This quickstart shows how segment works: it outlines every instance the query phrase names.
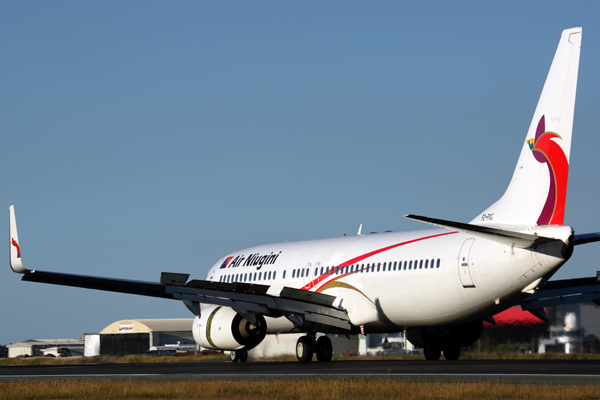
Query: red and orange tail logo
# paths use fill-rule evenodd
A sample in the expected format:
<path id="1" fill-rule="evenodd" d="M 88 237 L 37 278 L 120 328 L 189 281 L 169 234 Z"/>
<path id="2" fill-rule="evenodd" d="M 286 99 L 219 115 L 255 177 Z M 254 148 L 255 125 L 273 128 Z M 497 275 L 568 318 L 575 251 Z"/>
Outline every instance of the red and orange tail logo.
<path id="1" fill-rule="evenodd" d="M 536 132 L 535 139 L 529 139 L 527 142 L 536 160 L 541 163 L 546 163 L 548 167 L 550 178 L 550 189 L 545 203 L 537 222 L 538 225 L 546 225 L 550 224 L 563 225 L 569 165 L 563 149 L 555 142 L 554 138 L 562 139 L 557 133 L 545 131 L 545 116 L 541 116 Z"/>

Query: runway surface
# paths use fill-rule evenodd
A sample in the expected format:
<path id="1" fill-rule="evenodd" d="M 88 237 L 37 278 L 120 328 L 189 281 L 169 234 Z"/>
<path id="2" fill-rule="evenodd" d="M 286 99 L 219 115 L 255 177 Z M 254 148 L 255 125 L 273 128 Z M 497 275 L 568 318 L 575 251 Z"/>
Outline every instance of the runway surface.
<path id="1" fill-rule="evenodd" d="M 203 380 L 244 379 L 327 379 L 348 378 L 391 379 L 415 381 L 491 381 L 576 384 L 591 383 L 600 384 L 600 360 L 481 360 L 437 361 L 439 362 L 392 360 L 387 361 L 357 360 L 325 363 L 313 362 L 305 364 L 294 362 L 253 362 L 241 363 L 219 362 L 175 363 L 43 365 L 29 366 L 0 366 L 0 381 L 30 379 L 72 379 L 76 378 L 99 379 L 128 379 L 178 380 L 187 379 Z"/>

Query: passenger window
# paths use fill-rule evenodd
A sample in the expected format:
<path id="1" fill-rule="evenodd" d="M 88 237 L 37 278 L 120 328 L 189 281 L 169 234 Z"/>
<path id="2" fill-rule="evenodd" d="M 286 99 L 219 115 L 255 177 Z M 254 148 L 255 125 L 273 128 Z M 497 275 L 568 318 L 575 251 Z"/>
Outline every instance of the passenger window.
<path id="1" fill-rule="evenodd" d="M 426 270 L 428 267 L 428 261 L 430 260 L 425 260 L 425 266 L 424 266 Z"/>
<path id="2" fill-rule="evenodd" d="M 437 259 L 437 263 L 436 268 L 439 268 L 440 266 L 440 259 Z"/>
<path id="3" fill-rule="evenodd" d="M 380 270 L 381 263 L 378 263 L 377 266 L 377 272 L 381 271 Z M 384 267 L 385 269 L 385 265 L 384 263 Z"/>
<path id="4" fill-rule="evenodd" d="M 258 277 L 259 282 L 261 280 L 262 272 L 259 272 Z"/>
<path id="5" fill-rule="evenodd" d="M 301 277 L 304 277 L 304 269 L 301 269 Z"/>
<path id="6" fill-rule="evenodd" d="M 273 271 L 273 278 L 275 281 L 276 277 L 276 271 Z"/>
<path id="7" fill-rule="evenodd" d="M 271 271 L 269 271 L 268 274 L 268 280 L 272 279 L 271 278 Z"/>
<path id="8" fill-rule="evenodd" d="M 408 269 L 411 270 L 412 266 L 412 260 L 411 262 L 410 260 Z"/>
<path id="9" fill-rule="evenodd" d="M 396 271 L 397 263 L 398 262 L 394 262 L 393 266 L 393 270 Z"/>
<path id="10" fill-rule="evenodd" d="M 306 277 L 309 277 L 309 268 L 306 268 L 306 273 L 305 271 Z"/>
<path id="11" fill-rule="evenodd" d="M 283 271 L 282 279 L 285 279 L 286 274 L 286 270 Z"/>
<path id="12" fill-rule="evenodd" d="M 320 275 L 323 275 L 324 273 L 324 267 L 321 267 Z"/>
<path id="13" fill-rule="evenodd" d="M 318 267 L 316 268 L 315 269 L 314 275 L 317 276 L 318 274 Z"/>
<path id="14" fill-rule="evenodd" d="M 255 271 L 254 275 L 254 279 L 252 280 L 256 281 L 257 279 L 257 274 Z"/>
<path id="15" fill-rule="evenodd" d="M 292 270 L 292 278 L 295 278 L 295 270 Z"/>
<path id="16" fill-rule="evenodd" d="M 423 260 L 420 260 L 419 267 L 419 269 L 422 269 L 423 265 Z"/>

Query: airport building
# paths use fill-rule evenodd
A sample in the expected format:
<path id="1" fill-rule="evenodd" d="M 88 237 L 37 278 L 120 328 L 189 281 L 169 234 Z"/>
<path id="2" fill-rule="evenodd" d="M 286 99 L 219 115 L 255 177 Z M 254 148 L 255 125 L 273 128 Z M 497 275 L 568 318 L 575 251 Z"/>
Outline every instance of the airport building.
<path id="1" fill-rule="evenodd" d="M 191 332 L 193 319 L 183 318 L 179 319 L 141 319 L 116 321 L 105 328 L 98 334 L 85 334 L 85 356 L 110 355 L 121 356 L 135 354 L 142 354 L 155 351 L 160 352 L 193 351 L 197 348 Z"/>
<path id="2" fill-rule="evenodd" d="M 70 356 L 83 356 L 84 350 L 84 341 L 80 339 L 32 339 L 26 341 L 7 345 L 6 348 L 8 349 L 7 356 L 11 358 L 22 356 L 22 357 L 45 356 L 63 357 Z"/>

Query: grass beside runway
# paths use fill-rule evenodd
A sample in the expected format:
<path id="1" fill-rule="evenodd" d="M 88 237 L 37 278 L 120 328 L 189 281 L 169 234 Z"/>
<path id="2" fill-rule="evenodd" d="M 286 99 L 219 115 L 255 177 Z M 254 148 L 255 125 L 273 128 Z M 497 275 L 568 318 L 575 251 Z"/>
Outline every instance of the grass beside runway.
<path id="1" fill-rule="evenodd" d="M 313 380 L 243 381 L 235 380 L 213 381 L 162 381 L 60 380 L 26 381 L 0 383 L 0 400 L 57 399 L 208 399 L 230 399 L 259 400 L 275 399 L 306 400 L 367 399 L 455 399 L 459 398 L 474 399 L 595 399 L 600 398 L 600 385 L 595 384 L 581 385 L 561 385 L 507 384 L 500 381 L 475 383 L 444 383 L 440 382 L 426 383 L 403 382 L 390 380 L 336 379 L 323 380 L 318 378 Z"/>

